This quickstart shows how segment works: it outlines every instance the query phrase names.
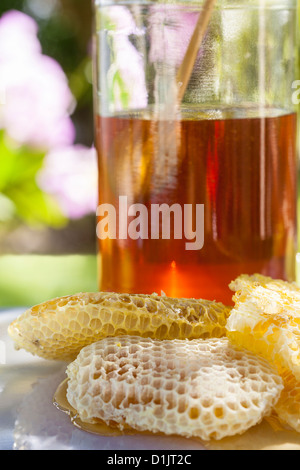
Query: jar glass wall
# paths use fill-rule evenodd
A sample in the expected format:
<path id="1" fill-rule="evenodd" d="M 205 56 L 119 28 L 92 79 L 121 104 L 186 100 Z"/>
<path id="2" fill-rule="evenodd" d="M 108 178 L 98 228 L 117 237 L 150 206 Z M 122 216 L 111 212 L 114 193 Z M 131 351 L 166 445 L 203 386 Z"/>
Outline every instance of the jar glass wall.
<path id="1" fill-rule="evenodd" d="M 240 274 L 257 272 L 279 278 L 295 280 L 297 173 L 297 154 L 296 145 L 297 123 L 296 107 L 292 100 L 296 75 L 296 0 L 269 1 L 257 0 L 251 2 L 227 0 L 216 2 L 183 94 L 178 76 L 205 2 L 150 2 L 140 1 L 118 2 L 95 1 L 94 77 L 96 142 L 99 160 L 99 206 L 98 219 L 100 290 L 140 293 L 165 292 L 168 296 L 197 297 L 230 302 L 229 282 Z"/>

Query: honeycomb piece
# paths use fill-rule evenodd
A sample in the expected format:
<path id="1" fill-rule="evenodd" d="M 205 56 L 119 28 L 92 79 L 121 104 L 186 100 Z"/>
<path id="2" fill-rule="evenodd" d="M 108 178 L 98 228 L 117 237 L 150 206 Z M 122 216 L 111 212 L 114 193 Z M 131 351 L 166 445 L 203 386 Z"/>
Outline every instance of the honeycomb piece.
<path id="1" fill-rule="evenodd" d="M 286 370 L 280 374 L 282 376 L 284 388 L 282 392 L 279 400 L 274 408 L 280 421 L 284 424 L 289 426 L 298 432 L 300 432 L 300 382 L 296 380 L 295 376 L 289 371 Z"/>
<path id="2" fill-rule="evenodd" d="M 231 342 L 263 356 L 278 366 L 291 371 L 300 382 L 300 288 L 293 284 L 256 275 L 252 277 L 243 276 L 232 282 L 230 288 L 237 291 L 232 299 L 236 302 L 227 322 L 227 335 Z"/>
<path id="3" fill-rule="evenodd" d="M 75 361 L 70 364 L 67 369 L 68 382 L 67 395 L 68 402 L 77 412 L 81 421 L 88 423 L 96 423 L 100 421 L 123 430 L 129 427 L 138 431 L 146 431 L 200 438 L 204 440 L 217 439 L 243 432 L 260 421 L 263 417 L 269 413 L 279 398 L 282 387 L 282 381 L 280 377 L 265 360 L 243 350 L 239 350 L 230 344 L 227 338 L 219 338 L 187 340 L 159 340 L 130 336 L 107 338 L 82 349 Z"/>
<path id="4" fill-rule="evenodd" d="M 136 295 L 105 293 L 81 293 L 81 294 L 55 299 L 32 308 L 25 312 L 10 325 L 8 331 L 15 343 L 17 348 L 23 348 L 33 354 L 44 358 L 69 361 L 74 359 L 83 347 L 108 336 L 135 335 L 160 339 L 220 337 L 226 335 L 225 326 L 230 310 L 222 304 L 211 301 L 190 299 L 173 299 L 165 296 L 151 295 Z"/>
<path id="5" fill-rule="evenodd" d="M 260 286 L 275 291 L 285 292 L 293 295 L 298 298 L 300 298 L 300 287 L 294 282 L 288 282 L 278 279 L 274 279 L 270 277 L 259 274 L 247 275 L 243 274 L 231 282 L 229 286 L 231 290 L 235 292 L 239 292 L 239 296 L 243 293 L 245 295 L 252 292 L 253 288 Z"/>

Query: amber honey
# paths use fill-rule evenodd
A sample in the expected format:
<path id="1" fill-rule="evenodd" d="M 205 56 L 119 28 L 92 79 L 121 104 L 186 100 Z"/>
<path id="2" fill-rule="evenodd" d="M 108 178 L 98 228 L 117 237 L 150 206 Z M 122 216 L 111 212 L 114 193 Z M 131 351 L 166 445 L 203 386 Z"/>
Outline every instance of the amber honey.
<path id="1" fill-rule="evenodd" d="M 224 438 L 218 441 L 214 440 L 207 442 L 202 441 L 196 437 L 191 439 L 198 442 L 201 448 L 205 447 L 212 450 L 300 450 L 300 434 L 290 429 L 286 429 L 280 424 L 276 414 L 266 418 L 259 424 L 251 428 L 243 434 Z M 75 426 L 85 432 L 107 437 L 120 438 L 125 435 L 130 436 L 134 439 L 134 436 L 150 436 L 154 434 L 148 432 L 139 432 L 129 428 L 122 431 L 115 427 L 108 427 L 105 423 L 100 421 L 93 424 L 86 423 L 80 420 L 76 410 L 72 408 L 68 401 L 66 396 L 67 388 L 67 379 L 58 386 L 53 399 L 53 404 L 61 411 L 69 415 L 72 422 Z"/>
<path id="2" fill-rule="evenodd" d="M 164 291 L 168 296 L 205 298 L 230 303 L 232 294 L 227 287 L 230 281 L 242 273 L 259 273 L 286 280 L 294 280 L 296 232 L 296 186 L 297 172 L 296 149 L 296 115 L 283 113 L 277 110 L 268 110 L 263 117 L 255 117 L 255 112 L 249 113 L 234 111 L 207 116 L 196 112 L 184 113 L 179 120 L 161 121 L 139 115 L 108 117 L 97 117 L 97 146 L 99 158 L 99 204 L 110 204 L 114 206 L 118 215 L 120 196 L 126 196 L 131 204 L 142 204 L 150 210 L 152 204 L 204 205 L 204 246 L 199 250 L 186 250 L 186 239 L 174 239 L 172 230 L 169 239 L 108 239 L 99 241 L 101 279 L 99 288 L 103 291 L 108 291 L 149 294 Z"/>

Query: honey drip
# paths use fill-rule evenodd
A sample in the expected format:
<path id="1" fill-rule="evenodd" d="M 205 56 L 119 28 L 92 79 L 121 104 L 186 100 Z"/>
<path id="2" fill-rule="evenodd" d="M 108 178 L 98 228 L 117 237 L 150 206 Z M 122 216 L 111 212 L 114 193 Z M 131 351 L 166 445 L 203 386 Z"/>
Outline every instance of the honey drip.
<path id="1" fill-rule="evenodd" d="M 85 431 L 104 436 L 119 436 L 127 434 L 127 431 L 122 431 L 117 428 L 109 427 L 104 422 L 92 423 L 94 424 L 84 422 L 79 418 L 77 412 L 69 403 L 66 397 L 68 378 L 61 383 L 57 389 L 53 398 L 53 402 L 56 407 L 61 411 L 67 413 L 70 417 L 72 423 L 79 428 Z"/>
<path id="2" fill-rule="evenodd" d="M 143 432 L 137 431 L 127 426 L 122 430 L 118 428 L 113 426 L 109 426 L 105 423 L 98 419 L 96 423 L 91 423 L 83 422 L 78 416 L 77 412 L 69 403 L 67 399 L 67 389 L 68 379 L 65 379 L 58 387 L 53 398 L 53 404 L 61 411 L 67 413 L 70 417 L 71 421 L 74 425 L 82 430 L 95 434 L 102 436 L 109 436 L 114 437 L 118 436 L 135 435 L 154 435 L 150 432 Z M 156 435 L 164 435 L 161 433 L 156 433 Z"/>
<path id="3" fill-rule="evenodd" d="M 223 439 L 218 441 L 213 440 L 205 443 L 199 439 L 192 438 L 200 443 L 202 447 L 211 450 L 300 450 L 300 434 L 292 430 L 283 428 L 276 416 L 272 415 L 264 420 L 259 424 L 251 428 L 243 434 L 229 437 Z M 68 380 L 66 378 L 58 387 L 53 398 L 53 404 L 61 411 L 67 413 L 70 417 L 72 423 L 81 430 L 107 437 L 114 437 L 128 435 L 143 435 L 147 436 L 154 435 L 150 432 L 139 432 L 128 427 L 123 430 L 105 424 L 104 422 L 90 423 L 83 422 L 78 416 L 77 412 L 69 403 L 66 396 Z"/>

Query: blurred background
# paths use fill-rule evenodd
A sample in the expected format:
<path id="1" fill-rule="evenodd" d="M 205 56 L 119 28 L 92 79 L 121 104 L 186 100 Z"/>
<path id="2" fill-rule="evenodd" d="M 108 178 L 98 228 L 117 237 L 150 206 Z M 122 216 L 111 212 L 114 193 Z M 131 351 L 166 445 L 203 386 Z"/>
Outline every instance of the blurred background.
<path id="1" fill-rule="evenodd" d="M 92 21 L 92 2 L 79 0 L 1 0 L 0 5 L 0 307 L 31 305 L 54 297 L 82 291 L 97 291 L 95 211 L 97 203 L 97 165 L 93 139 L 91 39 Z"/>
<path id="2" fill-rule="evenodd" d="M 94 146 L 91 43 L 92 33 L 92 0 L 0 0 L 0 307 L 33 305 L 54 297 L 85 291 L 97 291 L 96 232 L 95 212 L 97 204 L 97 164 Z"/>

